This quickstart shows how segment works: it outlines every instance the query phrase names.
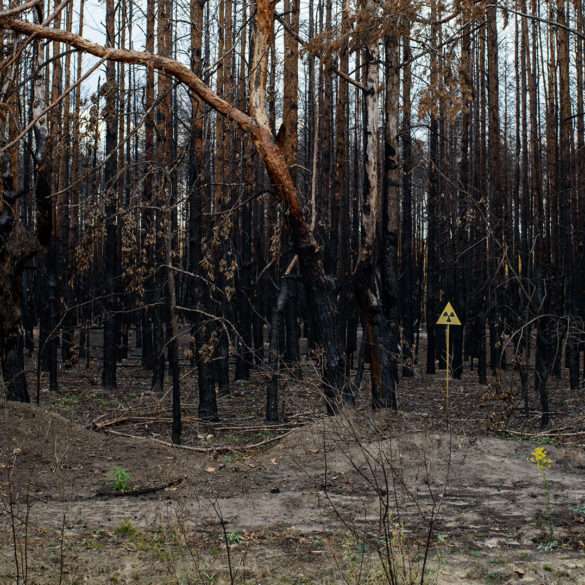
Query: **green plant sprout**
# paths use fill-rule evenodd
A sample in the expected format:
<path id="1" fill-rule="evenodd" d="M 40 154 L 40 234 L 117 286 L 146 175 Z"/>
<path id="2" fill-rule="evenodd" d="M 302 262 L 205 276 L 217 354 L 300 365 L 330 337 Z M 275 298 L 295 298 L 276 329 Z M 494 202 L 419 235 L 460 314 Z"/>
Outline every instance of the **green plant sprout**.
<path id="1" fill-rule="evenodd" d="M 129 490 L 130 482 L 131 477 L 129 472 L 125 468 L 121 467 L 115 467 L 113 471 L 113 489 L 118 492 L 125 492 Z"/>
<path id="2" fill-rule="evenodd" d="M 233 545 L 241 543 L 243 539 L 243 537 L 242 533 L 238 532 L 228 532 L 227 535 L 227 540 L 228 544 Z"/>

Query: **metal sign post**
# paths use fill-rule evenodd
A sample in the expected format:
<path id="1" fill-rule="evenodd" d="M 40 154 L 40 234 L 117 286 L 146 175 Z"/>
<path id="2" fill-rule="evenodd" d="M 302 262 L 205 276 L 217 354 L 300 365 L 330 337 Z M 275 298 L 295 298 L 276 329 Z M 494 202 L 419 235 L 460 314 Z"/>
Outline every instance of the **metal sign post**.
<path id="1" fill-rule="evenodd" d="M 449 408 L 448 410 L 449 400 L 449 384 L 450 362 L 450 326 L 461 326 L 461 322 L 458 317 L 453 307 L 450 302 L 448 302 L 437 321 L 437 325 L 441 325 L 445 326 L 446 348 L 446 369 L 445 392 L 445 409 L 448 417 Z"/>

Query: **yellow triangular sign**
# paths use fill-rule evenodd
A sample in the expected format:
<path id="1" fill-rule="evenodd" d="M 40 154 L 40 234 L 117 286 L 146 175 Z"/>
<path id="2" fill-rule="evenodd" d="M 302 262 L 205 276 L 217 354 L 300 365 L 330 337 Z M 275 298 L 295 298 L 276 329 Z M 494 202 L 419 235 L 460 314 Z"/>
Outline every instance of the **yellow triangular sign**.
<path id="1" fill-rule="evenodd" d="M 460 326 L 461 322 L 458 317 L 453 307 L 449 301 L 441 313 L 436 325 L 445 325 Z"/>

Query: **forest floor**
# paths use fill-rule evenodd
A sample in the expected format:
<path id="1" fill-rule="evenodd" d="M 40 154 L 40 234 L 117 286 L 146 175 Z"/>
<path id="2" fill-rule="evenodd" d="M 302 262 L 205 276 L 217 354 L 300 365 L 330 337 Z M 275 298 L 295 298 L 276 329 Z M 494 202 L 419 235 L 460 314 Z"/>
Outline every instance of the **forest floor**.
<path id="1" fill-rule="evenodd" d="M 96 365 L 61 371 L 61 391 L 49 394 L 43 374 L 40 387 L 40 407 L 10 403 L 0 406 L 0 583 L 36 584 L 206 584 L 219 583 L 280 584 L 387 583 L 376 553 L 384 539 L 381 521 L 389 511 L 391 530 L 386 549 L 398 571 L 421 568 L 431 523 L 428 582 L 443 585 L 505 584 L 585 585 L 585 402 L 581 391 L 569 392 L 564 380 L 551 380 L 552 428 L 540 434 L 535 396 L 525 417 L 512 370 L 480 387 L 472 370 L 450 384 L 449 422 L 443 410 L 443 372 L 401 380 L 399 413 L 370 411 L 366 394 L 360 397 L 356 410 L 324 418 L 319 389 L 307 365 L 300 380 L 290 379 L 285 391 L 284 423 L 273 427 L 263 423 L 265 378 L 257 374 L 247 383 L 233 383 L 230 394 L 219 398 L 221 422 L 211 424 L 198 421 L 192 372 L 184 368 L 184 444 L 199 451 L 166 446 L 170 436 L 169 395 L 152 394 L 148 374 L 130 360 L 120 370 L 118 391 L 109 394 L 100 389 Z M 545 445 L 553 464 L 544 477 L 529 459 L 533 448 Z"/>

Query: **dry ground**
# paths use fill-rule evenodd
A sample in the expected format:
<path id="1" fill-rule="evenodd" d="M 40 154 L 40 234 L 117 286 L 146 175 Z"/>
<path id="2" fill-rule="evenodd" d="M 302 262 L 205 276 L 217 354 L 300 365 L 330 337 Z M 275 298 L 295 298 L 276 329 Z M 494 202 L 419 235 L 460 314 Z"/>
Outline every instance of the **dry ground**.
<path id="1" fill-rule="evenodd" d="M 286 422 L 271 428 L 263 423 L 263 377 L 257 376 L 247 384 L 234 384 L 231 394 L 220 398 L 221 423 L 204 424 L 196 419 L 196 397 L 185 368 L 185 444 L 207 451 L 180 450 L 155 442 L 169 439 L 168 397 L 150 394 L 148 376 L 134 362 L 121 369 L 120 388 L 113 396 L 100 391 L 95 368 L 63 371 L 61 393 L 49 394 L 42 378 L 40 407 L 9 404 L 0 409 L 0 583 L 16 583 L 17 563 L 21 575 L 27 565 L 27 584 L 144 584 L 229 582 L 228 550 L 237 583 L 384 583 L 374 553 L 380 543 L 379 526 L 385 503 L 400 529 L 392 535 L 392 548 L 420 562 L 432 519 L 430 582 L 449 585 L 517 583 L 585 585 L 585 437 L 582 393 L 569 393 L 562 380 L 552 383 L 553 430 L 539 435 L 536 404 L 528 417 L 521 415 L 512 371 L 486 388 L 477 386 L 473 371 L 452 384 L 449 425 L 442 410 L 441 373 L 434 379 L 420 375 L 401 384 L 401 413 L 371 413 L 363 395 L 356 411 L 331 419 L 323 418 L 318 389 L 306 367 L 302 381 L 291 381 L 286 391 Z M 128 489 L 169 487 L 144 495 L 121 496 L 113 492 L 114 469 L 122 468 L 129 473 Z M 554 463 L 547 476 L 549 499 L 541 475 L 529 459 L 533 447 L 545 445 Z"/>

